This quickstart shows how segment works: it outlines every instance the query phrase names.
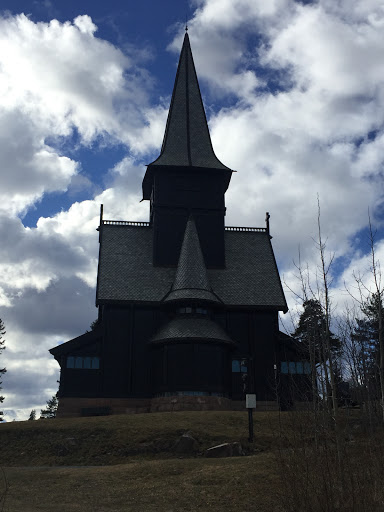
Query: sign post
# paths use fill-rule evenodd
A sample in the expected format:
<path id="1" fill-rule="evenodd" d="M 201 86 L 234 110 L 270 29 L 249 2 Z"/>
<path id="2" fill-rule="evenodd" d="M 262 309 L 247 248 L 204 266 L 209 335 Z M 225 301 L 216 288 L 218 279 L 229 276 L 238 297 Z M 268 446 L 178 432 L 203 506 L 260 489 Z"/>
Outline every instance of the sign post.
<path id="1" fill-rule="evenodd" d="M 254 433 L 253 430 L 253 409 L 256 409 L 256 394 L 246 394 L 246 407 L 248 411 L 249 434 L 249 442 L 253 442 Z"/>

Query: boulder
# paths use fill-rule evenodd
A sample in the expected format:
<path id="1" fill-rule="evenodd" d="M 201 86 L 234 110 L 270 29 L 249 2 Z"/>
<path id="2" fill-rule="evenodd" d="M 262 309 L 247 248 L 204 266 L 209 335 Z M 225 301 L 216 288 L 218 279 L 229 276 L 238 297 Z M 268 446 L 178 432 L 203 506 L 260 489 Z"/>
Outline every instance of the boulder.
<path id="1" fill-rule="evenodd" d="M 198 451 L 199 449 L 199 445 L 197 441 L 191 434 L 187 432 L 180 436 L 176 441 L 174 445 L 173 450 L 177 453 L 193 453 Z"/>
<path id="2" fill-rule="evenodd" d="M 224 443 L 210 448 L 205 451 L 205 456 L 212 458 L 226 457 L 239 456 L 244 455 L 242 448 L 240 443 L 235 442 L 233 443 Z"/>

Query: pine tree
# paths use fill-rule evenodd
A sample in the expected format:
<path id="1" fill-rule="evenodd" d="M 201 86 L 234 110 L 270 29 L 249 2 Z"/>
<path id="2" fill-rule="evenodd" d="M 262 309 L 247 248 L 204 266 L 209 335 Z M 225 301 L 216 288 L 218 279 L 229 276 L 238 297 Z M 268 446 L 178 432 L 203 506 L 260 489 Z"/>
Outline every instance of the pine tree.
<path id="1" fill-rule="evenodd" d="M 57 394 L 56 394 L 52 396 L 52 398 L 47 401 L 47 408 L 43 410 L 41 410 L 40 419 L 48 419 L 55 418 L 58 406 L 58 403 Z"/>
<path id="2" fill-rule="evenodd" d="M 340 341 L 327 327 L 327 321 L 325 313 L 321 304 L 317 299 L 312 298 L 304 301 L 303 306 L 304 310 L 300 316 L 298 325 L 292 336 L 298 342 L 297 347 L 303 358 L 309 361 L 311 366 L 312 384 L 312 392 L 315 401 L 318 391 L 317 389 L 319 380 L 322 386 L 321 393 L 325 396 L 332 397 L 330 373 L 330 366 L 332 366 L 333 375 L 335 382 L 336 390 L 342 380 L 340 360 L 341 352 L 341 345 Z"/>
<path id="3" fill-rule="evenodd" d="M 28 419 L 29 420 L 36 420 L 36 410 L 34 409 L 32 410 L 31 411 L 30 415 Z"/>
<path id="4" fill-rule="evenodd" d="M 291 336 L 298 341 L 298 345 L 303 354 L 308 357 L 312 351 L 318 364 L 323 356 L 323 350 L 324 340 L 326 333 L 326 318 L 322 307 L 320 303 L 317 299 L 308 299 L 303 304 L 304 310 L 300 316 L 298 325 L 295 331 Z M 332 332 L 330 334 L 330 343 L 332 356 L 337 357 L 340 353 L 341 344 L 339 338 L 338 340 Z"/>
<path id="5" fill-rule="evenodd" d="M 5 348 L 5 341 L 3 338 L 6 333 L 4 324 L 2 320 L 0 318 L 0 354 Z M 2 389 L 1 385 L 2 383 L 1 379 L 2 375 L 6 373 L 6 368 L 1 368 L 0 366 L 0 390 Z M 0 395 L 0 404 L 4 401 L 4 397 Z M 2 414 L 3 416 L 3 414 L 0 410 L 0 422 L 3 421 Z"/>
<path id="6" fill-rule="evenodd" d="M 356 320 L 356 326 L 352 335 L 352 339 L 357 351 L 357 355 L 355 364 L 357 368 L 355 370 L 358 377 L 358 384 L 362 387 L 364 400 L 374 400 L 380 398 L 380 385 L 379 362 L 380 358 L 379 335 L 379 316 L 380 310 L 383 316 L 383 306 L 381 298 L 378 293 L 374 293 L 360 306 L 364 317 Z"/>

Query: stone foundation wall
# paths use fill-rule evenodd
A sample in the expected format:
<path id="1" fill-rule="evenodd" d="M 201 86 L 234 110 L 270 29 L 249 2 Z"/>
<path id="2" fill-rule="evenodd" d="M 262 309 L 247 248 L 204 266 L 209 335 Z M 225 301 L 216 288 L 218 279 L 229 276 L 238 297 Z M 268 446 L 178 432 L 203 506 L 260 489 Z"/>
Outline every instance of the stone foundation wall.
<path id="1" fill-rule="evenodd" d="M 163 397 L 153 398 L 151 401 L 151 412 L 187 411 L 218 410 L 231 410 L 231 400 L 223 397 L 209 396 L 171 396 L 169 397 Z"/>
<path id="2" fill-rule="evenodd" d="M 59 404 L 57 414 L 57 418 L 115 414 L 130 414 L 154 412 L 191 411 L 218 410 L 245 410 L 245 401 L 235 401 L 224 397 L 206 396 L 172 396 L 149 399 L 121 398 L 94 398 L 64 397 L 59 399 Z M 278 410 L 278 406 L 277 402 L 271 401 L 260 402 L 257 405 L 256 411 L 274 411 Z"/>
<path id="3" fill-rule="evenodd" d="M 59 404 L 57 414 L 57 418 L 84 416 L 98 415 L 98 411 L 102 413 L 111 414 L 130 414 L 150 412 L 150 399 L 118 398 L 91 398 L 69 397 L 59 398 Z"/>

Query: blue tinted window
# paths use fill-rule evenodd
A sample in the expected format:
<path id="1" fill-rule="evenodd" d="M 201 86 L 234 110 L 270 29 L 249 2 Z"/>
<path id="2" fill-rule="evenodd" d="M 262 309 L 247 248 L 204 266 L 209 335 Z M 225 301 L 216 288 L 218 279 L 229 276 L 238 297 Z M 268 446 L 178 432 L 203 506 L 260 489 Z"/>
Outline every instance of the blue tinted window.
<path id="1" fill-rule="evenodd" d="M 240 361 L 238 360 L 232 360 L 232 372 L 235 373 L 239 373 L 240 371 Z"/>
<path id="2" fill-rule="evenodd" d="M 311 373 L 311 367 L 309 362 L 305 362 L 304 365 L 304 373 L 308 375 L 309 374 Z"/>
<path id="3" fill-rule="evenodd" d="M 296 372 L 296 366 L 295 362 L 289 362 L 289 373 L 291 374 L 295 374 Z"/>
<path id="4" fill-rule="evenodd" d="M 302 362 L 296 362 L 296 370 L 297 374 L 302 374 L 304 373 L 303 364 Z"/>
<path id="5" fill-rule="evenodd" d="M 93 357 L 92 360 L 92 366 L 91 364 L 92 369 L 99 369 L 99 358 L 97 357 Z"/>
<path id="6" fill-rule="evenodd" d="M 68 358 L 67 356 L 67 368 L 74 368 L 74 358 L 73 356 L 69 356 Z"/>
<path id="7" fill-rule="evenodd" d="M 247 370 L 247 366 L 245 362 L 246 361 L 242 362 L 241 363 L 241 372 L 243 373 L 247 373 L 248 369 Z"/>
<path id="8" fill-rule="evenodd" d="M 78 369 L 83 367 L 83 358 L 81 357 L 76 357 L 75 360 L 75 368 L 77 368 Z"/>
<path id="9" fill-rule="evenodd" d="M 88 369 L 92 368 L 91 367 L 91 358 L 89 357 L 85 357 L 84 360 L 83 368 Z"/>
<path id="10" fill-rule="evenodd" d="M 286 362 L 281 362 L 281 373 L 284 374 L 288 374 L 288 363 Z"/>

